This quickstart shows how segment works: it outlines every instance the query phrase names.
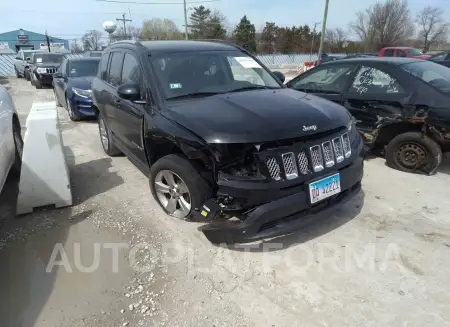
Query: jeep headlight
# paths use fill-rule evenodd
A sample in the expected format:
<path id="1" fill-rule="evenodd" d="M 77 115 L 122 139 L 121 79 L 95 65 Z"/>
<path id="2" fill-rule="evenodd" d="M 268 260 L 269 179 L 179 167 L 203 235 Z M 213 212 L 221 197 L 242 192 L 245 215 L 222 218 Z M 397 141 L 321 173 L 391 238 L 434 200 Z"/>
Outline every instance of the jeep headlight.
<path id="1" fill-rule="evenodd" d="M 36 72 L 40 74 L 45 73 L 47 72 L 46 68 L 38 68 L 37 67 Z"/>
<path id="2" fill-rule="evenodd" d="M 90 90 L 86 90 L 73 87 L 72 90 L 75 94 L 81 97 L 86 98 L 90 98 L 92 94 L 92 91 Z"/>

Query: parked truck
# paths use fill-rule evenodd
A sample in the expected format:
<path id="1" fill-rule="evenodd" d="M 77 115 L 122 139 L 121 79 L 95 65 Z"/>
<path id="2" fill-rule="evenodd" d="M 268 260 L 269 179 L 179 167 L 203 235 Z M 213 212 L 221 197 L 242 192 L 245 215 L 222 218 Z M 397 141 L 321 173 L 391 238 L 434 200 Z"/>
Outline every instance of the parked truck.
<path id="1" fill-rule="evenodd" d="M 33 53 L 42 52 L 47 52 L 49 51 L 41 50 L 20 50 L 17 54 L 14 61 L 14 65 L 15 73 L 18 78 L 25 77 L 25 72 L 26 68 L 30 65 L 29 59 L 31 58 L 31 54 Z"/>

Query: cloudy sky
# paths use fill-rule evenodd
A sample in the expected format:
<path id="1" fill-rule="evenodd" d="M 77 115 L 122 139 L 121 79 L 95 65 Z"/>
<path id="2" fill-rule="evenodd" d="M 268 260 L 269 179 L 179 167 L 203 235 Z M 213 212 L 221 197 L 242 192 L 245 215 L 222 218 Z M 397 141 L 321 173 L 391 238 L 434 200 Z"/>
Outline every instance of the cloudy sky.
<path id="1" fill-rule="evenodd" d="M 36 32 L 44 32 L 47 28 L 49 35 L 71 39 L 79 38 L 87 30 L 96 29 L 101 30 L 102 23 L 107 20 L 115 20 L 124 12 L 131 16 L 134 25 L 141 26 L 143 20 L 156 17 L 172 19 L 181 29 L 184 22 L 182 0 L 122 0 L 136 3 L 127 4 L 104 2 L 93 0 L 79 0 L 67 2 L 59 0 L 43 0 L 35 1 L 15 2 L 11 0 L 0 0 L 0 7 L 2 17 L 0 24 L 0 33 L 21 28 Z M 218 1 L 194 0 L 188 0 L 188 8 L 201 5 L 220 10 L 227 18 L 231 25 L 236 24 L 245 13 L 257 29 L 267 21 L 272 21 L 280 25 L 296 25 L 311 24 L 322 20 L 324 4 L 325 0 L 222 0 Z M 378 0 L 330 0 L 328 19 L 328 27 L 340 27 L 347 28 L 349 22 L 353 20 L 357 11 L 364 9 Z M 409 0 L 411 9 L 414 14 L 426 5 L 438 6 L 444 9 L 444 17 L 450 17 L 450 0 Z M 154 4 L 139 4 L 135 2 L 145 2 Z"/>

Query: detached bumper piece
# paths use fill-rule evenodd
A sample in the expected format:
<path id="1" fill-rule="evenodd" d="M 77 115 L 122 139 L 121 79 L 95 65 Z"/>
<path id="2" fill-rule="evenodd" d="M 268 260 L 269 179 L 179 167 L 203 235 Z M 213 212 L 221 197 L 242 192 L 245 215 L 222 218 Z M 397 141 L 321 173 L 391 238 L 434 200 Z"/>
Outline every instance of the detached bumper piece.
<path id="1" fill-rule="evenodd" d="M 361 182 L 363 175 L 363 158 L 359 157 L 348 166 L 335 172 L 339 172 L 340 178 L 341 192 L 315 204 L 311 204 L 308 183 L 305 183 L 301 191 L 265 204 L 256 207 L 249 213 L 244 221 L 226 221 L 222 223 L 217 223 L 213 222 L 201 228 L 202 232 L 211 243 L 218 244 L 248 243 L 266 238 L 290 234 L 300 227 L 305 225 L 317 219 L 319 214 L 331 214 L 333 209 L 338 205 L 342 204 L 356 195 L 361 189 Z"/>

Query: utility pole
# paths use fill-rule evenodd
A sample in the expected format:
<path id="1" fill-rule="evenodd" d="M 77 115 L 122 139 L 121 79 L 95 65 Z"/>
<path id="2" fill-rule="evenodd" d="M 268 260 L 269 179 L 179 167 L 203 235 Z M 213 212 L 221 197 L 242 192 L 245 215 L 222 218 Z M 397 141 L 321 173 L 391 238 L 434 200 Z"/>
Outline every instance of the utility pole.
<path id="1" fill-rule="evenodd" d="M 124 32 L 125 36 L 125 39 L 127 39 L 126 26 L 126 22 L 130 22 L 133 20 L 129 19 L 125 19 L 126 15 L 125 12 L 122 16 L 122 18 L 116 18 L 117 21 L 122 21 L 123 23 Z"/>
<path id="2" fill-rule="evenodd" d="M 318 57 L 318 63 L 320 64 L 321 55 L 322 55 L 324 41 L 326 29 L 326 26 L 328 11 L 329 0 L 325 0 L 325 5 L 323 18 L 322 25 L 322 30 L 320 42 Z"/>
<path id="3" fill-rule="evenodd" d="M 185 39 L 188 40 L 188 26 L 187 15 L 187 11 L 186 0 L 183 0 L 184 11 L 184 15 L 185 25 L 184 23 L 185 29 Z"/>
<path id="4" fill-rule="evenodd" d="M 50 45 L 50 40 L 46 29 L 45 36 L 47 45 L 49 53 L 51 52 Z"/>

